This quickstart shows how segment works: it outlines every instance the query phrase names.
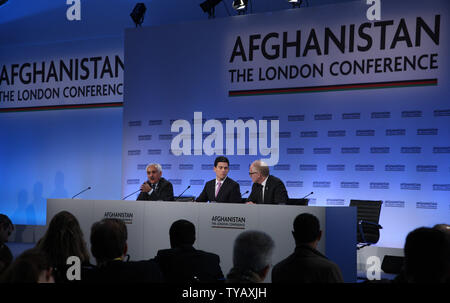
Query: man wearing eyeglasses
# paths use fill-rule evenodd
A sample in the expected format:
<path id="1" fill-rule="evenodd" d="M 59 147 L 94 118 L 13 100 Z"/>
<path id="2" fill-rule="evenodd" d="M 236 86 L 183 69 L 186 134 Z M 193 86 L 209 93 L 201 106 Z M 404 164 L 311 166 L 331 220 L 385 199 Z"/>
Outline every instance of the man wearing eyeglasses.
<path id="1" fill-rule="evenodd" d="M 5 243 L 8 242 L 8 239 L 14 229 L 14 227 L 9 217 L 3 214 L 0 214 L 0 274 L 12 263 L 13 257 L 12 253 L 8 247 Z"/>
<path id="2" fill-rule="evenodd" d="M 260 160 L 256 160 L 250 165 L 249 174 L 252 180 L 253 184 L 251 193 L 247 199 L 247 204 L 282 204 L 288 202 L 288 196 L 287 191 L 283 182 L 278 178 L 274 176 L 269 174 L 269 166 L 264 162 Z"/>

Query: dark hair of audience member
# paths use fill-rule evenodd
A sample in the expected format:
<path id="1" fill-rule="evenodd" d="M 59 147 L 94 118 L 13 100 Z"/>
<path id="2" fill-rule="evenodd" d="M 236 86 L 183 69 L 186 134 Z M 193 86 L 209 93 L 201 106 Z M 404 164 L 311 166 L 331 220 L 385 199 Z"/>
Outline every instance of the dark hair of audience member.
<path id="1" fill-rule="evenodd" d="M 171 247 L 173 248 L 185 245 L 193 245 L 195 241 L 195 226 L 190 222 L 186 220 L 181 219 L 174 222 L 171 226 L 169 231 L 170 241 Z"/>
<path id="2" fill-rule="evenodd" d="M 14 230 L 14 226 L 12 222 L 9 217 L 3 214 L 0 214 L 0 228 L 4 229 L 8 229 L 6 228 L 11 227 L 12 232 Z"/>
<path id="3" fill-rule="evenodd" d="M 320 237 L 320 223 L 318 219 L 314 215 L 307 213 L 302 213 L 295 218 L 293 225 L 294 230 L 293 234 L 296 244 L 303 244 L 310 243 L 316 240 Z"/>
<path id="4" fill-rule="evenodd" d="M 54 283 L 54 279 L 52 275 L 52 268 L 47 255 L 43 252 L 35 248 L 24 251 L 17 259 L 16 259 L 0 278 L 0 282 L 11 283 Z"/>
<path id="5" fill-rule="evenodd" d="M 89 253 L 78 221 L 74 215 L 67 211 L 61 211 L 53 217 L 43 238 L 38 243 L 36 247 L 46 253 L 52 266 L 65 266 L 68 257 L 72 256 L 76 256 L 80 258 L 81 263 L 89 263 Z"/>
<path id="6" fill-rule="evenodd" d="M 91 230 L 90 243 L 91 241 L 91 252 L 97 261 L 97 265 L 101 265 L 107 262 L 123 256 L 126 251 L 127 245 L 127 228 L 124 222 L 118 219 L 104 219 L 93 224 Z"/>
<path id="7" fill-rule="evenodd" d="M 444 232 L 436 229 L 425 227 L 421 227 L 410 232 L 406 238 L 404 249 L 405 259 L 405 272 L 407 282 L 418 283 L 416 282 L 431 283 L 435 283 L 450 282 L 450 249 L 448 239 Z"/>

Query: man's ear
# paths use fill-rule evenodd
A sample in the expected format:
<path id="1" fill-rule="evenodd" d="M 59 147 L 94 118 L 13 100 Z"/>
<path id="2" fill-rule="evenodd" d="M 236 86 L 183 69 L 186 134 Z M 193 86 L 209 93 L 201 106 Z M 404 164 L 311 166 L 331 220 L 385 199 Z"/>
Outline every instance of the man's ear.
<path id="1" fill-rule="evenodd" d="M 322 230 L 320 230 L 317 241 L 320 241 L 322 236 Z"/>

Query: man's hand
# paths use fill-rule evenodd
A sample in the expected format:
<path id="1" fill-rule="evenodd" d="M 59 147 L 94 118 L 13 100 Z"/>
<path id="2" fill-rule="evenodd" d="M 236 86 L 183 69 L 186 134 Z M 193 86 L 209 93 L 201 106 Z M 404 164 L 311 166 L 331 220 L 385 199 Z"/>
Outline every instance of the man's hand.
<path id="1" fill-rule="evenodd" d="M 151 189 L 150 185 L 146 182 L 142 184 L 140 188 L 142 192 L 149 192 Z"/>

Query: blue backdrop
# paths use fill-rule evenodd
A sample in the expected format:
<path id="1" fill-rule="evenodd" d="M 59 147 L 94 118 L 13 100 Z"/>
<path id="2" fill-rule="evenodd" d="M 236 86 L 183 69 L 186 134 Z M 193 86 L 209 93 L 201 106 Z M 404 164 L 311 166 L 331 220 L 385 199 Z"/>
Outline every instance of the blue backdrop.
<path id="1" fill-rule="evenodd" d="M 444 1 L 435 1 L 432 7 L 419 1 L 397 1 L 383 4 L 384 31 L 366 20 L 366 3 L 357 2 L 262 15 L 245 16 L 179 25 L 127 30 L 125 38 L 125 80 L 123 167 L 123 193 L 132 193 L 146 178 L 145 167 L 148 162 L 162 163 L 164 176 L 173 182 L 176 196 L 191 184 L 188 194 L 199 195 L 206 181 L 214 178 L 213 161 L 218 154 L 227 154 L 231 163 L 230 177 L 240 182 L 242 193 L 252 188 L 247 168 L 254 159 L 264 158 L 270 163 L 272 173 L 285 181 L 290 197 L 300 197 L 314 191 L 310 205 L 345 206 L 353 199 L 384 200 L 380 223 L 383 227 L 379 246 L 402 247 L 406 234 L 415 227 L 449 221 L 450 213 L 449 195 L 450 151 L 448 140 L 450 132 L 448 96 L 449 64 L 448 57 L 448 4 Z M 286 76 L 276 72 L 288 66 L 304 71 L 303 76 Z M 331 39 L 326 52 L 326 33 L 330 31 L 345 44 L 342 51 Z M 299 53 L 291 45 L 283 55 L 283 38 L 287 42 L 298 41 Z M 421 65 L 404 67 L 405 56 L 410 61 L 424 60 Z M 348 72 L 354 65 L 367 63 L 364 71 Z M 231 127 L 246 122 L 241 131 Z M 306 72 L 316 65 L 317 74 Z M 422 29 L 424 22 L 429 29 L 428 34 Z"/>

